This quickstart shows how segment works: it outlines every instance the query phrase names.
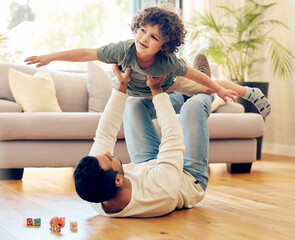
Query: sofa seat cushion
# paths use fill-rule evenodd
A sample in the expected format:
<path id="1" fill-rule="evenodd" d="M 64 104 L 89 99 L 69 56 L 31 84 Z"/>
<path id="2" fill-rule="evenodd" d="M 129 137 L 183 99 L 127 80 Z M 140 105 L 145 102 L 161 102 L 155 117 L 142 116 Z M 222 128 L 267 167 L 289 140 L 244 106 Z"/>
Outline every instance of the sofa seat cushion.
<path id="1" fill-rule="evenodd" d="M 254 138 L 262 136 L 264 132 L 264 120 L 260 114 L 252 113 L 211 113 L 208 119 L 209 135 L 210 139 L 231 139 Z M 156 127 L 157 131 L 161 134 L 157 119 L 153 120 Z"/>
<path id="2" fill-rule="evenodd" d="M 227 104 L 224 104 L 218 107 L 214 112 L 217 113 L 244 113 L 245 111 L 244 106 L 242 104 L 235 102 L 231 102 Z"/>
<path id="3" fill-rule="evenodd" d="M 21 113 L 22 111 L 22 109 L 20 105 L 12 101 L 1 99 L 0 100 L 0 112 L 17 112 Z"/>
<path id="4" fill-rule="evenodd" d="M 78 140 L 85 139 L 94 139 L 95 133 L 101 114 L 102 113 L 90 113 L 86 112 L 80 113 L 68 112 L 64 113 L 56 112 L 34 112 L 32 113 L 1 113 L 0 136 L 0 140 L 19 140 L 23 139 L 28 140 L 67 140 L 74 139 Z M 124 138 L 123 126 L 118 135 L 119 140 L 120 139 Z"/>
<path id="5" fill-rule="evenodd" d="M 90 112 L 78 113 L 54 113 L 38 112 L 36 113 L 1 113 L 0 136 L 0 140 L 13 140 L 28 139 L 32 140 L 43 139 L 66 139 L 93 139 L 94 137 L 97 126 L 102 113 L 94 113 Z M 262 136 L 264 132 L 264 121 L 260 114 L 252 113 L 244 113 L 240 114 L 234 113 L 212 113 L 208 120 L 209 133 L 210 139 L 243 138 L 254 138 Z M 122 125 L 118 135 L 118 139 L 124 139 L 124 133 Z M 154 121 L 157 129 L 160 133 L 160 129 L 156 119 Z"/>

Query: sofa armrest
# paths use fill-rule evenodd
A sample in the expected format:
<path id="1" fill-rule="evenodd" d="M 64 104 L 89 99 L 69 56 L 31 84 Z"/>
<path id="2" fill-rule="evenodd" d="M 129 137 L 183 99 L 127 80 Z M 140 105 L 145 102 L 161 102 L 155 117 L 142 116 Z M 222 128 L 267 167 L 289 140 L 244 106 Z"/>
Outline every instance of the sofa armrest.
<path id="1" fill-rule="evenodd" d="M 233 102 L 231 102 L 227 104 L 224 104 L 218 107 L 214 113 L 244 113 L 245 111 L 244 106 L 239 103 Z"/>
<path id="2" fill-rule="evenodd" d="M 222 113 L 216 114 L 214 113 L 209 116 L 207 123 L 208 122 L 209 135 L 210 139 L 238 139 L 255 138 L 263 136 L 265 128 L 264 119 L 260 114 L 254 113 Z"/>
<path id="3" fill-rule="evenodd" d="M 12 101 L 7 100 L 3 99 L 0 99 L 0 112 L 22 112 L 22 109 L 20 105 Z"/>

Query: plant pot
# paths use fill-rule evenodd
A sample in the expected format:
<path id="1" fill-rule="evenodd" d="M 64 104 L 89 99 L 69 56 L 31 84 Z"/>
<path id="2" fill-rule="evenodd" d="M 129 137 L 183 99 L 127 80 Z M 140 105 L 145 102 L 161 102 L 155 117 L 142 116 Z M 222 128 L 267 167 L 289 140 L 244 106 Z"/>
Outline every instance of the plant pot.
<path id="1" fill-rule="evenodd" d="M 259 88 L 267 98 L 268 96 L 268 91 L 269 83 L 267 82 L 238 82 L 239 85 L 246 86 L 254 88 Z M 259 113 L 259 112 L 253 103 L 242 98 L 238 98 L 237 102 L 238 102 L 244 106 L 245 110 L 245 112 L 248 112 Z M 261 158 L 261 152 L 263 136 L 257 138 L 257 160 L 260 160 Z"/>

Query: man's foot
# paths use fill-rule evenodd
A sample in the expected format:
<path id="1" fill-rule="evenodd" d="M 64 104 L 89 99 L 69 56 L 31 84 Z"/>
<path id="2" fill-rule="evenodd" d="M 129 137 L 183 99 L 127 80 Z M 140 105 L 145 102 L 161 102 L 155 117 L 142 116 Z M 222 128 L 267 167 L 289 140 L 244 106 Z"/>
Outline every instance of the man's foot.
<path id="1" fill-rule="evenodd" d="M 244 87 L 246 88 L 246 93 L 244 97 L 247 100 L 252 102 L 256 107 L 259 111 L 263 117 L 267 117 L 271 111 L 271 106 L 268 101 L 266 97 L 259 88 Z"/>
<path id="2" fill-rule="evenodd" d="M 209 77 L 211 78 L 211 72 L 209 64 L 207 59 L 205 55 L 201 54 L 197 54 L 194 59 L 193 64 L 193 68 L 194 68 L 200 71 L 205 74 Z"/>

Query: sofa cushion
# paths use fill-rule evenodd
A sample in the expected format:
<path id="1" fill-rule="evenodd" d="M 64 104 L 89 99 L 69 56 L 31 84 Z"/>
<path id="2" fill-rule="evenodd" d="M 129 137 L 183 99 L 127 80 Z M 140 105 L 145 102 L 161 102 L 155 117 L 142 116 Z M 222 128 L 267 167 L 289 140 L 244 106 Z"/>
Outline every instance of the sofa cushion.
<path id="1" fill-rule="evenodd" d="M 44 69 L 36 73 L 32 76 L 21 72 L 10 67 L 9 72 L 9 80 L 10 88 L 15 99 L 17 103 L 21 105 L 24 112 L 61 112 L 61 110 L 57 100 L 56 95 L 54 83 L 47 70 Z"/>
<path id="2" fill-rule="evenodd" d="M 218 113 L 244 113 L 245 111 L 244 106 L 242 104 L 235 102 L 229 102 L 229 103 L 221 105 L 213 112 Z"/>
<path id="3" fill-rule="evenodd" d="M 11 67 L 20 71 L 24 73 L 32 75 L 38 71 L 36 68 L 28 67 L 28 66 L 10 63 L 0 63 L 0 90 L 1 88 L 0 94 L 0 98 L 2 99 L 6 99 L 11 101 L 15 101 L 15 100 L 10 89 L 8 78 L 8 72 Z"/>
<path id="4" fill-rule="evenodd" d="M 1 113 L 0 136 L 0 140 L 36 139 L 93 139 L 94 137 L 97 126 L 102 113 L 54 113 L 38 112 L 25 114 L 21 113 Z M 252 113 L 244 113 L 240 114 L 236 113 L 212 113 L 208 119 L 208 126 L 210 139 L 243 138 L 254 138 L 262 136 L 264 132 L 264 120 L 260 114 Z M 124 139 L 124 133 L 122 125 L 118 135 L 118 139 Z M 160 128 L 156 118 L 154 122 L 159 133 L 160 133 Z"/>
<path id="5" fill-rule="evenodd" d="M 0 112 L 22 112 L 22 109 L 20 105 L 12 101 L 0 99 Z"/>
<path id="6" fill-rule="evenodd" d="M 239 139 L 244 138 L 254 138 L 262 136 L 264 132 L 264 120 L 260 114 L 252 113 L 211 113 L 207 121 L 208 122 L 209 136 L 210 139 L 228 139 L 235 138 Z M 159 120 L 153 119 L 154 123 L 159 134 L 161 134 L 160 128 L 157 122 Z"/>
<path id="7" fill-rule="evenodd" d="M 215 112 L 219 107 L 225 104 L 226 104 L 222 98 L 221 98 L 216 94 L 215 93 L 215 97 L 213 102 L 212 103 L 211 112 Z"/>
<path id="8" fill-rule="evenodd" d="M 86 112 L 82 113 L 64 112 L 33 112 L 28 114 L 20 113 L 1 113 L 0 136 L 0 140 L 14 140 L 27 139 L 36 140 L 40 139 L 44 140 L 48 139 L 61 140 L 78 139 L 92 139 L 94 138 L 98 123 L 102 113 L 90 113 Z M 118 139 L 124 139 L 124 133 L 123 126 L 118 134 Z"/>
<path id="9" fill-rule="evenodd" d="M 88 94 L 86 86 L 87 72 L 67 72 L 59 70 L 50 70 L 49 68 L 49 72 L 55 84 L 56 94 L 60 107 L 63 112 L 88 112 Z M 34 67 L 24 65 L 9 63 L 0 63 L 0 90 L 0 98 L 15 101 L 10 89 L 9 85 L 8 76 L 8 69 L 12 67 L 24 73 L 32 75 L 41 70 Z"/>
<path id="10" fill-rule="evenodd" d="M 87 73 L 67 72 L 59 70 L 48 70 L 55 83 L 56 93 L 57 98 L 60 106 L 63 112 L 88 112 L 88 94 L 86 85 Z"/>
<path id="11" fill-rule="evenodd" d="M 104 109 L 109 98 L 111 94 L 112 89 L 114 85 L 110 76 L 99 66 L 95 63 L 93 62 L 89 62 L 88 65 L 88 70 L 87 89 L 89 94 L 88 107 L 88 111 L 91 112 L 103 112 Z"/>
<path id="12" fill-rule="evenodd" d="M 238 138 L 248 138 L 259 137 L 263 135 L 264 131 L 264 122 L 263 118 L 260 114 L 254 113 L 244 113 L 240 114 L 236 113 L 215 113 L 211 114 L 208 120 L 209 135 L 210 139 L 215 139 Z"/>

